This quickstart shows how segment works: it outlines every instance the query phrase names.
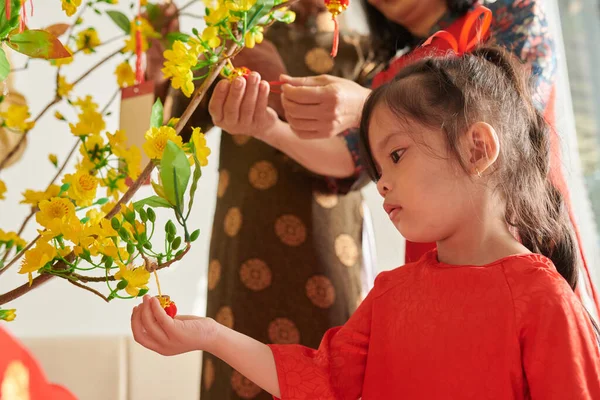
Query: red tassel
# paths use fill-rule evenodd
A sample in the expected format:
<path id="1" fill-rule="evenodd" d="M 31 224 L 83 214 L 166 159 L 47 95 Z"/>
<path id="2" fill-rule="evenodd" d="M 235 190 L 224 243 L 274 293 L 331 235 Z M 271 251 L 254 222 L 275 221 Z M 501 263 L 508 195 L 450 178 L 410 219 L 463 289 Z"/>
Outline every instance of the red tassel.
<path id="1" fill-rule="evenodd" d="M 11 10 L 11 0 L 5 0 L 5 4 L 6 18 L 8 20 L 10 20 Z"/>
<path id="2" fill-rule="evenodd" d="M 332 17 L 335 26 L 334 30 L 333 43 L 332 47 L 331 54 L 332 57 L 336 57 L 337 53 L 338 53 L 339 41 L 339 24 L 335 16 Z"/>

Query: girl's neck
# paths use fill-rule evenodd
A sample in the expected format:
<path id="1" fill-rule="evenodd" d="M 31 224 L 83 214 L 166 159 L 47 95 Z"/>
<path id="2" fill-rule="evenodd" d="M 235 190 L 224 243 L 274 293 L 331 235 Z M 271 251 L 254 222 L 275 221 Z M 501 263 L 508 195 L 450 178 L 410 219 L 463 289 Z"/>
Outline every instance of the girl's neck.
<path id="1" fill-rule="evenodd" d="M 445 239 L 437 242 L 438 256 L 439 261 L 447 264 L 456 265 L 485 265 L 505 257 L 513 255 L 530 253 L 530 251 L 514 238 L 503 219 L 497 218 L 498 219 L 486 221 L 477 220 L 477 222 L 466 226 Z"/>

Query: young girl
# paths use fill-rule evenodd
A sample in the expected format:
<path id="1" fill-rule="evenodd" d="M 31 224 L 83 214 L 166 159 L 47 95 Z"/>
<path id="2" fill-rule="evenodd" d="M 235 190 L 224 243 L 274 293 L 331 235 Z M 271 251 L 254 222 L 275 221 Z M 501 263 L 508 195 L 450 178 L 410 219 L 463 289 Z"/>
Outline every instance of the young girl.
<path id="1" fill-rule="evenodd" d="M 472 54 L 426 59 L 405 68 L 392 83 L 374 91 L 365 106 L 360 130 L 364 160 L 382 196 L 391 221 L 405 238 L 418 242 L 437 241 L 437 248 L 415 263 L 379 275 L 372 291 L 345 325 L 327 332 L 318 351 L 296 345 L 265 345 L 205 318 L 170 319 L 155 299 L 147 297 L 131 314 L 134 339 L 144 346 L 166 356 L 200 349 L 214 354 L 273 395 L 283 399 L 567 399 L 600 399 L 600 356 L 591 321 L 573 292 L 576 282 L 576 249 L 561 196 L 548 181 L 549 157 L 547 124 L 534 107 L 519 65 L 503 50 L 483 47 Z M 265 107 L 255 109 L 253 121 L 264 124 Z"/>

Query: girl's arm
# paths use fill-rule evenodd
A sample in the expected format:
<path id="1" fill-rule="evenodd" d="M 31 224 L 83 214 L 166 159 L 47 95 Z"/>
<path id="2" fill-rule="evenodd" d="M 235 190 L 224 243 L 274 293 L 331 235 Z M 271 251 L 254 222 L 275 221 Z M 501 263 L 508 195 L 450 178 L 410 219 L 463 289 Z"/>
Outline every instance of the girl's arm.
<path id="1" fill-rule="evenodd" d="M 221 359 L 256 384 L 273 395 L 279 397 L 280 393 L 273 354 L 268 346 L 224 326 L 211 319 L 193 316 L 178 316 L 174 319 L 167 315 L 156 298 L 144 296 L 143 303 L 135 307 L 132 313 L 131 322 L 132 332 L 135 340 L 143 346 L 165 356 L 170 356 L 193 351 L 206 351 Z"/>

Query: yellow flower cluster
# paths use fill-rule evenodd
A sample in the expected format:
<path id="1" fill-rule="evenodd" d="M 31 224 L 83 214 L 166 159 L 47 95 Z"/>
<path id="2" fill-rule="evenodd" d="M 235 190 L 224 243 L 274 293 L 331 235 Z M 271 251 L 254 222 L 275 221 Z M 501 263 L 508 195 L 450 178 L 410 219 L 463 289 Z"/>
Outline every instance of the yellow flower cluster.
<path id="1" fill-rule="evenodd" d="M 18 250 L 22 249 L 27 245 L 26 241 L 18 236 L 17 233 L 13 232 L 6 232 L 1 229 L 0 230 L 0 245 L 5 244 L 12 242 L 14 246 L 16 246 Z"/>
<path id="2" fill-rule="evenodd" d="M 150 159 L 156 159 L 161 160 L 168 141 L 172 141 L 181 148 L 183 148 L 182 140 L 175 130 L 175 129 L 169 126 L 162 126 L 158 128 L 152 128 L 145 133 L 145 137 L 146 141 L 143 145 L 143 150 Z"/>
<path id="3" fill-rule="evenodd" d="M 35 123 L 32 121 L 27 121 L 31 116 L 27 105 L 11 104 L 5 112 L 0 112 L 0 117 L 4 120 L 4 124 L 9 128 L 24 132 L 28 131 L 34 127 Z"/>
<path id="4" fill-rule="evenodd" d="M 65 15 L 70 16 L 74 15 L 77 10 L 77 9 L 81 4 L 81 0 L 62 0 L 62 9 L 67 14 Z"/>
<path id="5" fill-rule="evenodd" d="M 4 200 L 5 198 L 5 194 L 7 190 L 6 183 L 5 185 L 4 181 L 0 180 L 0 200 Z"/>
<path id="6" fill-rule="evenodd" d="M 135 83 L 135 74 L 129 62 L 125 61 L 117 66 L 114 73 L 117 79 L 117 83 L 121 88 L 129 86 L 133 86 Z"/>
<path id="7" fill-rule="evenodd" d="M 165 78 L 172 78 L 171 84 L 174 89 L 181 89 L 185 96 L 190 97 L 194 90 L 193 75 L 191 68 L 197 64 L 198 58 L 202 50 L 202 46 L 196 40 L 192 39 L 188 42 L 188 46 L 179 40 L 175 41 L 172 49 L 165 50 L 164 54 L 165 62 L 162 71 Z"/>
<path id="8" fill-rule="evenodd" d="M 90 27 L 78 33 L 76 41 L 77 49 L 82 51 L 87 54 L 90 54 L 94 52 L 94 48 L 101 44 L 97 31 L 93 28 Z"/>
<path id="9" fill-rule="evenodd" d="M 91 96 L 87 95 L 84 99 L 79 99 L 72 104 L 80 108 L 81 112 L 78 116 L 78 122 L 75 124 L 69 124 L 72 133 L 77 136 L 92 134 L 98 135 L 104 129 L 106 125 L 102 115 L 98 110 L 98 105 L 93 102 Z"/>

